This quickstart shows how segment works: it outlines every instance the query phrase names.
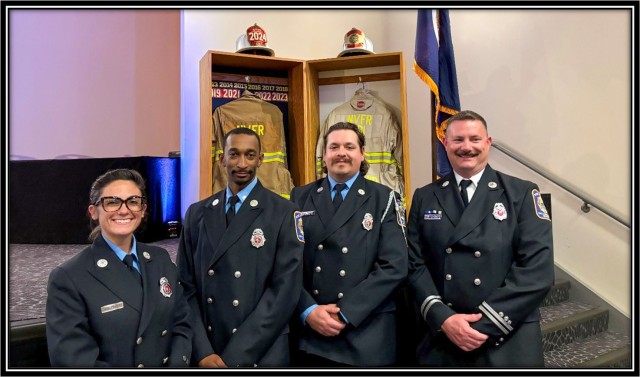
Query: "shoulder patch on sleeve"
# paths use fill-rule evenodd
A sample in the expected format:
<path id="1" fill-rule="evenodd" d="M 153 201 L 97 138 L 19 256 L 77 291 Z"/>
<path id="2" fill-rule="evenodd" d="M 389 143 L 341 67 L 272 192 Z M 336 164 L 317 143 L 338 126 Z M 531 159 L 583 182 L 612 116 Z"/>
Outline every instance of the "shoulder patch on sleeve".
<path id="1" fill-rule="evenodd" d="M 536 189 L 533 189 L 532 192 L 533 201 L 534 205 L 534 209 L 537 216 L 541 219 L 551 221 L 550 217 L 542 199 L 540 192 Z"/>
<path id="2" fill-rule="evenodd" d="M 294 222 L 296 235 L 298 240 L 303 243 L 305 242 L 304 238 L 303 223 L 302 218 L 304 215 L 303 213 L 299 211 L 295 211 L 294 214 Z"/>

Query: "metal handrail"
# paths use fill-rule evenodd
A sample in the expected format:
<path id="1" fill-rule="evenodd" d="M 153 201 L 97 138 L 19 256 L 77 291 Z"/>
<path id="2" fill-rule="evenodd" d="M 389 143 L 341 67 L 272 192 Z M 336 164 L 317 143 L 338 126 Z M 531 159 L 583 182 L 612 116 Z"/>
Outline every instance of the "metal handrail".
<path id="1" fill-rule="evenodd" d="M 587 214 L 590 210 L 591 205 L 600 211 L 630 229 L 630 222 L 626 220 L 620 215 L 615 213 L 604 204 L 575 187 L 564 180 L 550 173 L 535 163 L 528 160 L 517 153 L 509 149 L 502 144 L 494 139 L 492 142 L 493 147 L 550 181 L 557 185 L 578 198 L 584 202 L 580 209 Z"/>

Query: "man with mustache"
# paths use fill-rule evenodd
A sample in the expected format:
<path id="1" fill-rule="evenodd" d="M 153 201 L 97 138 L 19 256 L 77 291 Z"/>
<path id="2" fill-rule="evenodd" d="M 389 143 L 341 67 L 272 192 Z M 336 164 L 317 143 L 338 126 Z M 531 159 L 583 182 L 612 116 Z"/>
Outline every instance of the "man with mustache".
<path id="1" fill-rule="evenodd" d="M 297 226 L 298 214 L 293 203 L 263 187 L 255 175 L 263 160 L 259 136 L 249 128 L 234 128 L 224 136 L 222 163 L 229 178 L 226 188 L 205 199 L 190 206 L 186 214 L 177 257 L 181 283 L 192 310 L 194 334 L 192 361 L 200 367 L 282 367 L 290 364 L 288 335 L 289 331 L 288 323 L 297 303 L 291 297 L 299 297 L 302 285 L 302 252 L 304 236 Z"/>
<path id="2" fill-rule="evenodd" d="M 554 282 L 554 269 L 551 221 L 536 184 L 493 170 L 487 161 L 492 140 L 488 135 L 486 121 L 479 114 L 468 110 L 457 113 L 449 119 L 443 144 L 454 172 L 415 191 L 408 221 L 409 267 L 409 283 L 415 294 L 420 313 L 426 322 L 426 330 L 417 350 L 418 362 L 424 366 L 466 367 L 544 367 L 539 306 Z"/>
<path id="3" fill-rule="evenodd" d="M 368 166 L 364 156 L 365 137 L 353 123 L 339 122 L 330 127 L 324 136 L 323 158 L 328 175 L 324 178 L 292 190 L 291 199 L 301 210 L 305 236 L 304 257 L 304 285 L 292 323 L 298 324 L 298 348 L 300 352 L 296 365 L 308 367 L 387 366 L 395 363 L 396 330 L 394 292 L 407 275 L 407 253 L 402 205 L 399 195 L 386 186 L 364 179 Z"/>

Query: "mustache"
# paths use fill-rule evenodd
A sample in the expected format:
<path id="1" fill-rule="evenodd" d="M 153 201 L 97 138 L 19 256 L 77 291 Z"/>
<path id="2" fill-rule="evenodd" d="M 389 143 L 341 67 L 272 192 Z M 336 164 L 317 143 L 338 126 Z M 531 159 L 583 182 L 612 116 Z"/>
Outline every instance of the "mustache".
<path id="1" fill-rule="evenodd" d="M 231 173 L 246 173 L 248 174 L 253 172 L 253 169 L 248 168 L 246 169 L 232 169 Z"/>
<path id="2" fill-rule="evenodd" d="M 468 151 L 470 152 L 459 152 L 455 153 L 456 155 L 456 156 L 465 158 L 470 157 L 475 157 L 479 155 L 479 153 L 476 153 L 472 151 Z"/>
<path id="3" fill-rule="evenodd" d="M 333 164 L 342 162 L 351 163 L 351 159 L 349 158 L 336 158 L 332 160 L 331 160 Z"/>

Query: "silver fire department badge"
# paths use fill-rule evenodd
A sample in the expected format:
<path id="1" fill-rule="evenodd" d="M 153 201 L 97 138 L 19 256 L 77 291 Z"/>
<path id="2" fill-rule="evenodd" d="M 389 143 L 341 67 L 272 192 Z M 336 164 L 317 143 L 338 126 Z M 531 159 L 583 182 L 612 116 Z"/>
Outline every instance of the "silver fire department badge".
<path id="1" fill-rule="evenodd" d="M 263 233 L 262 229 L 258 228 L 256 228 L 253 232 L 252 234 L 251 241 L 252 246 L 256 248 L 260 248 L 260 247 L 264 246 L 266 240 Z"/>

